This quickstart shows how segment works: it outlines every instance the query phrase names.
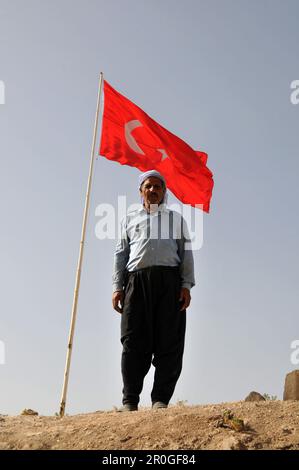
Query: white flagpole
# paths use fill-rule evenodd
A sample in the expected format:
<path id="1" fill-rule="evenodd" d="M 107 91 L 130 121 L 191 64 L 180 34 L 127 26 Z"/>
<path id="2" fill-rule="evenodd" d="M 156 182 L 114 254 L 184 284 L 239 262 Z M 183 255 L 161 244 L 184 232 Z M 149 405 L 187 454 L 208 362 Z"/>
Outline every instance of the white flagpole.
<path id="1" fill-rule="evenodd" d="M 97 134 L 99 110 L 103 79 L 103 74 L 101 71 L 99 79 L 97 102 L 94 127 L 91 155 L 89 173 L 86 196 L 82 227 L 80 246 L 77 269 L 72 309 L 71 321 L 68 344 L 63 387 L 60 408 L 60 417 L 64 417 L 65 411 L 66 401 L 68 384 L 72 350 L 74 333 L 77 313 L 78 296 L 79 292 L 83 254 L 85 238 L 87 220 L 90 198 L 90 193 L 94 160 L 94 153 Z"/>

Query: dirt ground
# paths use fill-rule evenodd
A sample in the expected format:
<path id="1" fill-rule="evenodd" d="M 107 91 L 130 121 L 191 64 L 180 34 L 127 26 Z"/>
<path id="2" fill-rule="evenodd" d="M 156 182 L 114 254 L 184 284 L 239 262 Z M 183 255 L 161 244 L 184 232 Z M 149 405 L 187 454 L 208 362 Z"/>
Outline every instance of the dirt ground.
<path id="1" fill-rule="evenodd" d="M 163 409 L 153 410 L 149 408 L 141 408 L 137 411 L 120 413 L 116 410 L 106 411 L 98 411 L 94 413 L 70 416 L 61 419 L 55 416 L 19 416 L 15 417 L 0 415 L 0 449 L 80 449 L 157 450 L 233 449 L 282 449 L 299 450 L 299 401 L 275 401 L 258 402 L 238 402 L 196 406 L 178 405 Z M 231 411 L 230 415 L 244 422 L 244 427 L 240 430 L 224 427 L 223 416 L 227 415 L 227 410 Z"/>

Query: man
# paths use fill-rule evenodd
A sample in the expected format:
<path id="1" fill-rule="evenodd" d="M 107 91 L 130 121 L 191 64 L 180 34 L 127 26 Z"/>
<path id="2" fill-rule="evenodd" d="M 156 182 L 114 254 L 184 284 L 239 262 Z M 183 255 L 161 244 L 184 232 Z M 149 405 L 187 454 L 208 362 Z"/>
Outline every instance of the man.
<path id="1" fill-rule="evenodd" d="M 186 249 L 186 243 L 189 239 L 186 223 L 180 214 L 166 208 L 167 192 L 165 179 L 158 171 L 151 170 L 139 175 L 139 189 L 142 203 L 139 209 L 129 212 L 121 222 L 121 236 L 116 247 L 114 259 L 113 288 L 112 304 L 114 309 L 121 314 L 121 340 L 123 347 L 121 365 L 123 381 L 123 407 L 120 411 L 137 411 L 144 378 L 148 372 L 152 363 L 155 368 L 154 382 L 151 397 L 153 408 L 166 408 L 172 396 L 182 368 L 186 322 L 186 310 L 190 303 L 190 289 L 195 285 L 193 257 L 191 248 Z"/>

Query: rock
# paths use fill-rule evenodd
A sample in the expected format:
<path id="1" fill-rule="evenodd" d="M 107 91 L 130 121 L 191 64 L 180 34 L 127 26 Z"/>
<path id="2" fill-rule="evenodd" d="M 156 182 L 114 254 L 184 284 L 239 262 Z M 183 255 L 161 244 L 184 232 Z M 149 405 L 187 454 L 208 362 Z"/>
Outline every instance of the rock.
<path id="1" fill-rule="evenodd" d="M 224 439 L 220 446 L 220 449 L 223 450 L 244 450 L 247 448 L 246 447 L 242 441 L 233 436 L 227 437 L 229 438 Z"/>
<path id="2" fill-rule="evenodd" d="M 243 422 L 245 431 L 246 430 L 248 430 L 250 425 L 249 424 L 249 419 L 244 419 Z"/>
<path id="3" fill-rule="evenodd" d="M 44 450 L 48 449 L 48 446 L 41 442 L 36 441 L 38 442 L 33 442 L 25 443 L 22 447 L 21 449 L 24 450 Z"/>
<path id="4" fill-rule="evenodd" d="M 293 432 L 293 428 L 285 427 L 283 426 L 281 429 L 281 431 L 285 434 L 292 434 Z"/>
<path id="5" fill-rule="evenodd" d="M 251 392 L 250 392 L 248 396 L 245 398 L 245 402 L 252 402 L 261 401 L 265 401 L 265 397 L 260 394 L 260 393 L 253 391 Z"/>
<path id="6" fill-rule="evenodd" d="M 24 409 L 21 413 L 21 415 L 32 416 L 37 416 L 38 414 L 39 413 L 31 409 Z"/>
<path id="7" fill-rule="evenodd" d="M 286 375 L 284 391 L 283 400 L 299 400 L 299 370 L 294 370 Z"/>
<path id="8" fill-rule="evenodd" d="M 0 441 L 0 450 L 7 450 L 9 447 L 8 443 L 3 441 Z"/>
<path id="9" fill-rule="evenodd" d="M 121 437 L 120 442 L 124 443 L 122 442 L 126 442 L 132 438 L 131 436 L 127 436 L 122 438 Z"/>

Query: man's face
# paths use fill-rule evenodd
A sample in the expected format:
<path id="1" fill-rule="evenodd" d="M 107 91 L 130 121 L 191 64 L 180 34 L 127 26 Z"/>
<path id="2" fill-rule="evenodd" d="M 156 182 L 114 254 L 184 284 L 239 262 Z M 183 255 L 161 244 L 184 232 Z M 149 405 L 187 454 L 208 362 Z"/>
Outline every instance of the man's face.
<path id="1" fill-rule="evenodd" d="M 163 199 L 166 188 L 164 187 L 163 186 L 163 182 L 159 179 L 161 178 L 153 177 L 148 177 L 143 183 L 140 189 L 140 194 L 144 199 L 144 201 L 147 206 L 151 204 L 155 204 L 159 205 Z"/>

